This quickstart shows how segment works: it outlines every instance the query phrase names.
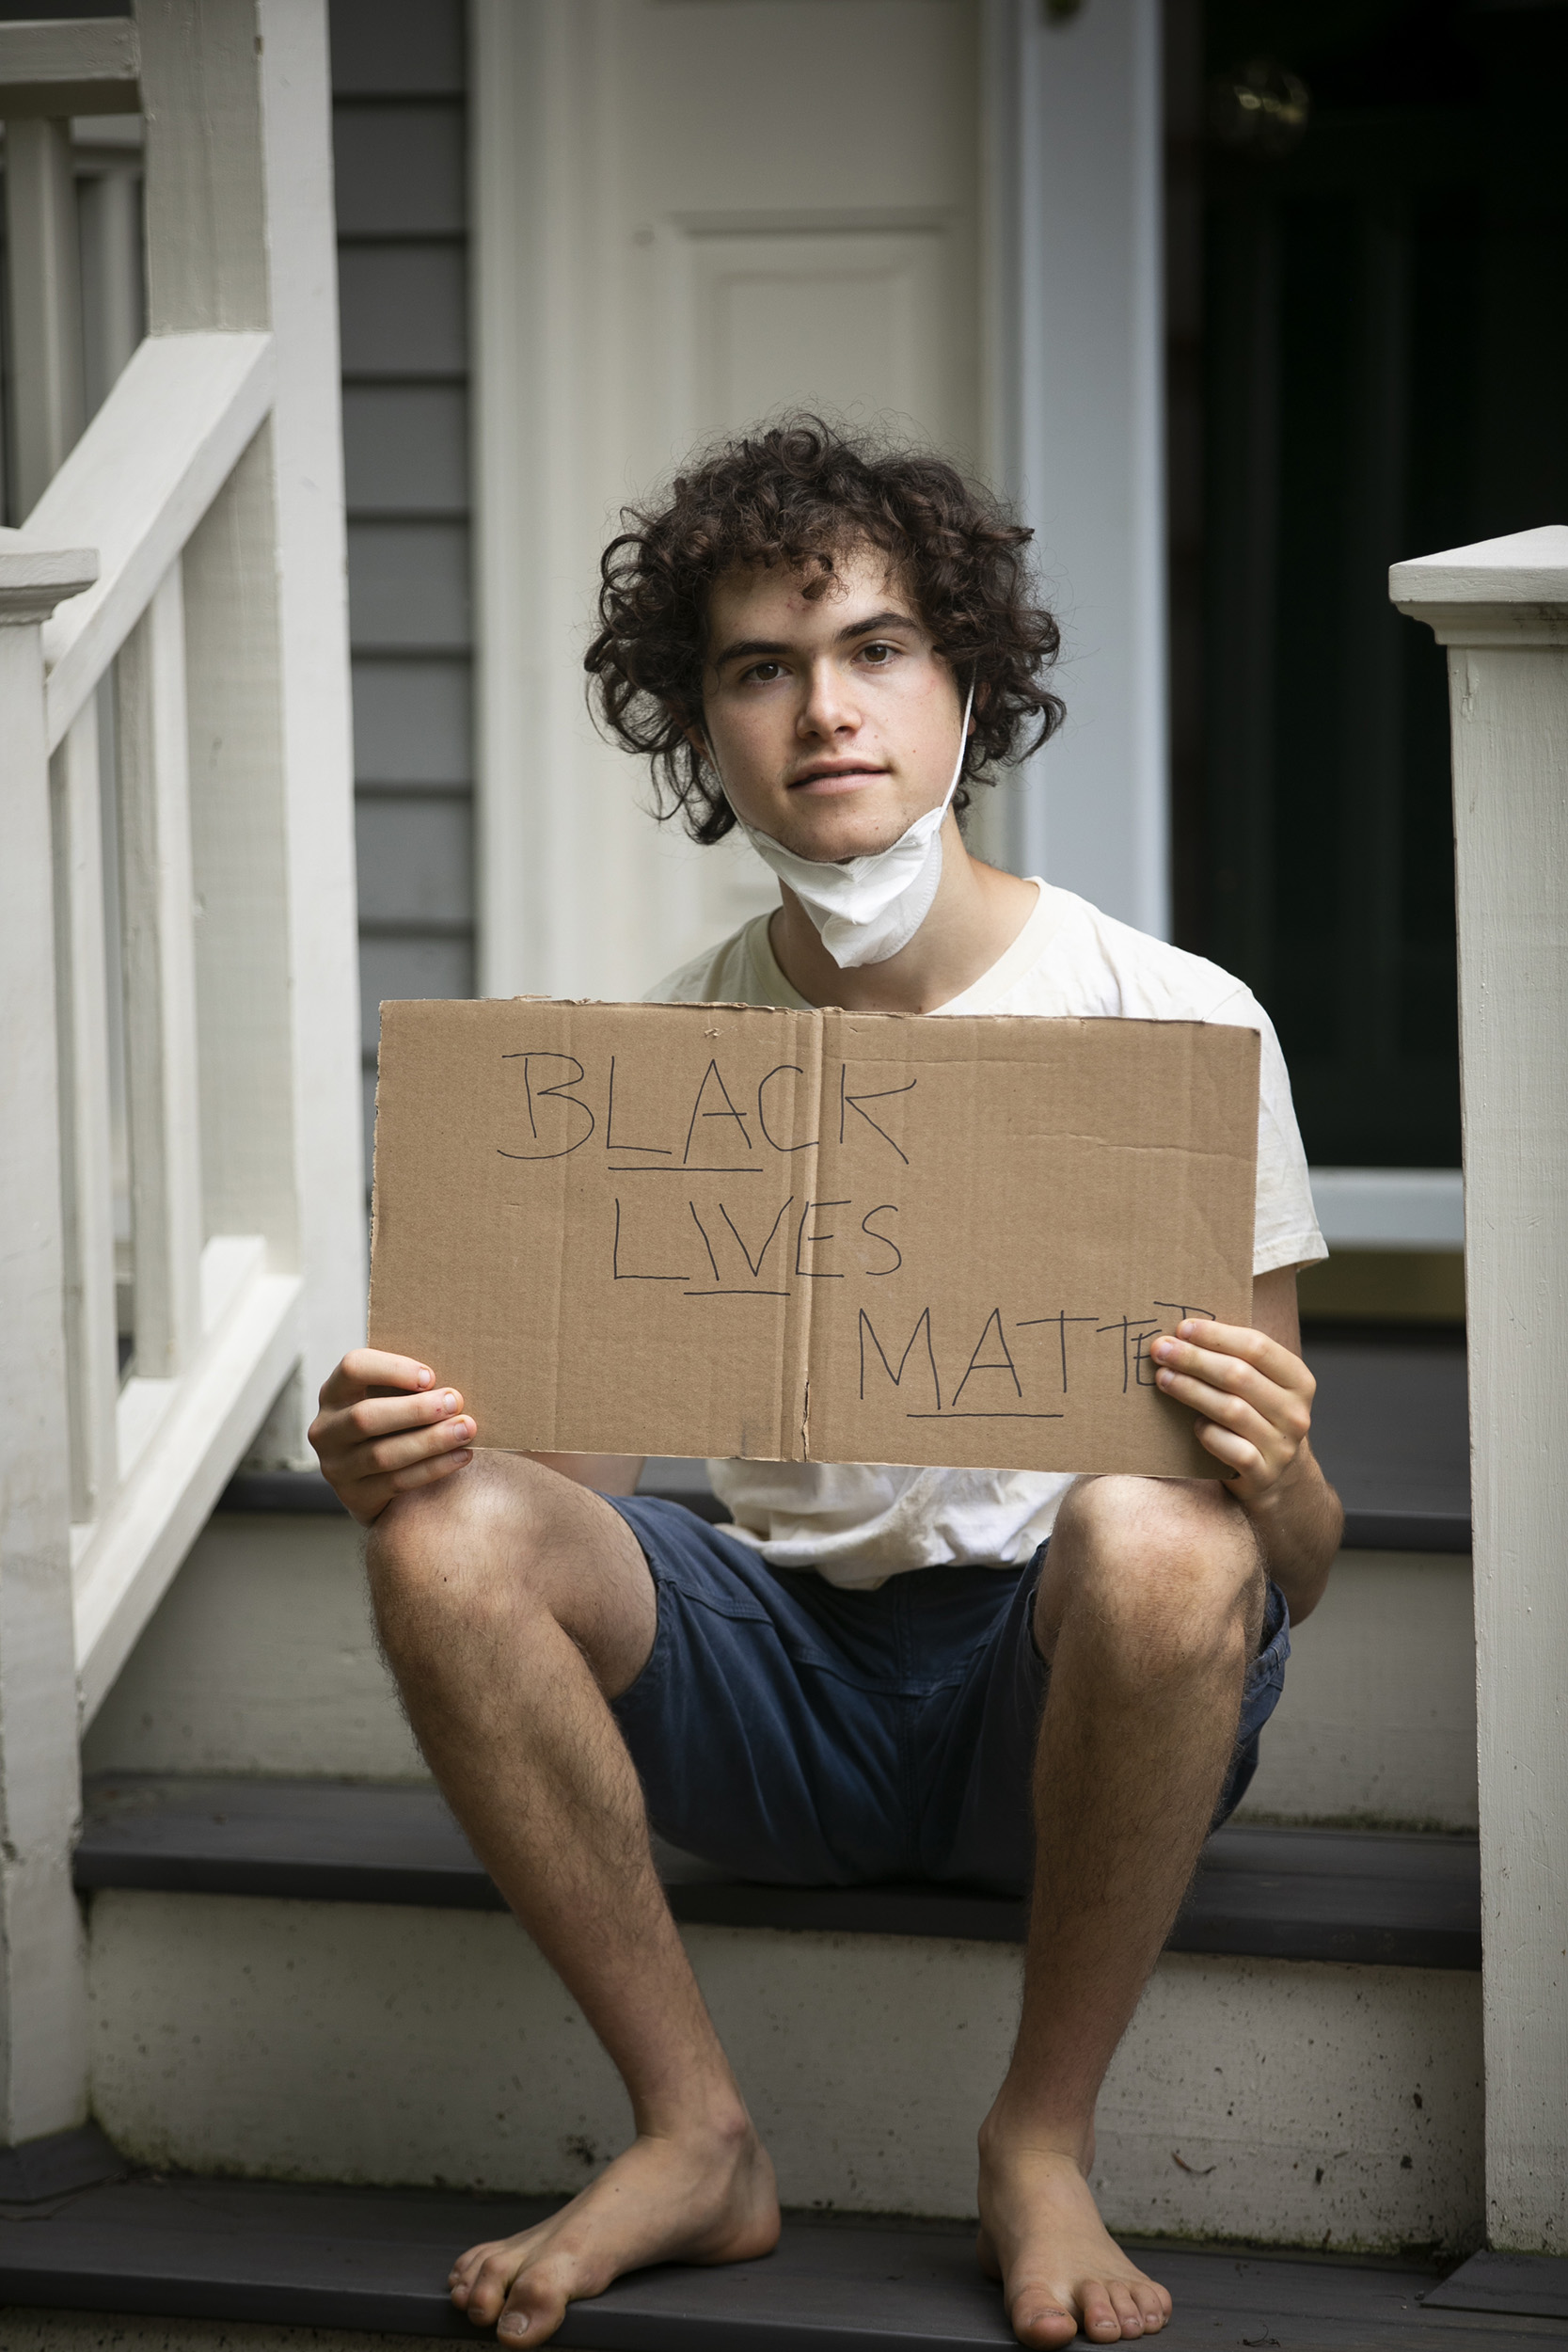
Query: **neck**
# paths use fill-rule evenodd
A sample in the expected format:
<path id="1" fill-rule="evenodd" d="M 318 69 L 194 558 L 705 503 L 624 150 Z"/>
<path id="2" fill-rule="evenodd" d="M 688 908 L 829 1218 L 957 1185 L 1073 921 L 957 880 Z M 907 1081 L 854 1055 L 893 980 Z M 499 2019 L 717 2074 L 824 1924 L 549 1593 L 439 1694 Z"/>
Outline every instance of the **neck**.
<path id="1" fill-rule="evenodd" d="M 896 955 L 880 963 L 841 970 L 825 949 L 814 926 L 789 887 L 780 884 L 781 907 L 770 920 L 769 938 L 776 961 L 791 984 L 813 1005 L 915 1014 L 934 1011 L 980 979 L 1014 941 L 1034 910 L 1037 896 L 1035 886 L 970 856 L 954 814 L 949 808 L 942 829 L 942 870 L 935 899 L 914 937 Z"/>

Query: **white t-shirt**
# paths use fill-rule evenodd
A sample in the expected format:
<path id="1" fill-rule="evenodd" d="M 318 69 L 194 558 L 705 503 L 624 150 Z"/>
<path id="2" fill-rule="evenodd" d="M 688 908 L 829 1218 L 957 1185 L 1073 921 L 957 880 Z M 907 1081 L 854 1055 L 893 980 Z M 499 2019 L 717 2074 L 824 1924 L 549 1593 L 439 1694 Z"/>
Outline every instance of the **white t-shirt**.
<path id="1" fill-rule="evenodd" d="M 938 1009 L 940 1015 L 1111 1016 L 1211 1022 L 1256 1028 L 1261 1039 L 1254 1274 L 1312 1263 L 1329 1254 L 1318 1228 L 1283 1056 L 1269 1018 L 1245 986 L 1212 963 L 1125 926 L 1068 891 L 1041 883 L 1037 906 L 1013 944 L 976 983 Z M 903 1570 L 952 1564 L 1013 1565 L 1026 1561 L 1050 1531 L 1071 1473 L 725 1460 L 708 1464 L 713 1487 L 733 1517 L 730 1530 L 780 1567 L 812 1567 L 837 1585 L 870 1589 Z M 650 990 L 648 1002 L 725 1002 L 805 1009 L 773 956 L 765 914 Z"/>

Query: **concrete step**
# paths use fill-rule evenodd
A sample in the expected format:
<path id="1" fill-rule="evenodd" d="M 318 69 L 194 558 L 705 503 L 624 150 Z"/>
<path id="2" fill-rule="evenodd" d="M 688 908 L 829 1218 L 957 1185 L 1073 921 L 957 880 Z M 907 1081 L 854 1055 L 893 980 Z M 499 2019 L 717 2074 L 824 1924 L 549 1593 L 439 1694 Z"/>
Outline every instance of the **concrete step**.
<path id="1" fill-rule="evenodd" d="M 329 1781 L 103 1774 L 90 1781 L 74 1876 L 80 1892 L 117 1888 L 503 1911 L 505 1905 L 436 1790 Z M 1478 1971 L 1481 1958 L 1479 1843 L 1472 1837 L 1330 1832 L 1230 1824 L 1212 1838 L 1169 1944 L 1172 1951 Z M 662 1849 L 663 1872 L 677 1920 L 716 1926 L 1022 1942 L 1025 1913 L 1022 1902 L 974 1890 L 911 1883 L 841 1889 L 738 1882 L 690 1856 Z"/>
<path id="2" fill-rule="evenodd" d="M 543 2217 L 548 2206 L 459 2195 L 145 2178 L 87 2192 L 54 2210 L 0 2217 L 0 2296 L 25 2308 L 6 2312 L 4 2340 L 9 2350 L 147 2342 L 123 2321 L 95 2339 L 82 2318 L 52 2334 L 47 2307 L 293 2328 L 326 2328 L 474 2342 L 474 2330 L 447 2302 L 444 2276 L 456 2250 Z M 764 2260 L 712 2269 L 670 2265 L 627 2276 L 595 2300 L 571 2305 L 557 2343 L 595 2352 L 1003 2352 L 1013 2343 L 996 2289 L 978 2273 L 970 2231 L 927 2226 L 834 2225 L 818 2217 L 788 2216 L 779 2250 Z M 1132 2250 L 1175 2296 L 1176 2313 L 1161 2343 L 1176 2352 L 1275 2344 L 1312 2352 L 1487 2352 L 1564 2339 L 1556 2322 L 1513 2310 L 1473 2316 L 1443 2296 L 1440 2266 L 1428 2260 L 1384 2264 L 1269 2257 L 1253 2249 L 1137 2245 Z M 288 2344 L 269 2333 L 251 2345 Z"/>
<path id="3" fill-rule="evenodd" d="M 425 1773 L 374 1644 L 363 1587 L 361 1534 L 319 1481 L 284 1473 L 230 1490 L 248 1507 L 219 1511 L 201 1534 L 87 1733 L 84 1755 L 88 1771 L 261 1772 L 417 1781 Z M 1302 1822 L 1473 1830 L 1477 1822 L 1474 1639 L 1469 1560 L 1461 1552 L 1354 1548 L 1342 1553 L 1323 1605 L 1294 1637 L 1285 1693 L 1264 1738 L 1259 1770 L 1243 1811 L 1249 1817 Z M 680 1466 L 657 1466 L 667 1481 Z"/>
<path id="4" fill-rule="evenodd" d="M 116 2144 L 145 2164 L 194 2171 L 556 2194 L 578 2188 L 628 2135 L 626 2095 L 572 2000 L 504 1912 L 429 1792 L 114 1783 L 99 1792 L 79 1868 L 89 1896 L 94 2112 Z M 1475 2241 L 1482 2210 L 1481 2000 L 1474 1961 L 1473 1850 L 1465 1841 L 1275 1836 L 1222 1832 L 1181 1934 L 1201 1947 L 1166 1953 L 1112 2068 L 1101 2106 L 1095 2189 L 1117 2228 L 1369 2249 Z M 744 1887 L 671 1867 L 693 1967 L 795 2207 L 966 2217 L 974 2209 L 974 2136 L 1007 2060 L 1021 1994 L 1017 1909 L 986 1898 L 925 1889 L 806 1890 Z M 1373 1955 L 1398 1937 L 1419 1963 L 1279 1957 L 1270 1939 L 1310 1949 L 1325 1932 Z"/>

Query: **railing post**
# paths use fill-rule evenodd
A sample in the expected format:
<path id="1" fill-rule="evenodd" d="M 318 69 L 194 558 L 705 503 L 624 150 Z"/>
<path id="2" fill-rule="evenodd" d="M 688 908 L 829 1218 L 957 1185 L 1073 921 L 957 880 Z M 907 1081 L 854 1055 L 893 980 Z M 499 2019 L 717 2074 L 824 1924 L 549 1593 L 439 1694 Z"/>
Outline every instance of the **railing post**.
<path id="1" fill-rule="evenodd" d="M 10 533 L 0 534 L 0 773 L 8 830 L 0 881 L 0 1192 L 5 1206 L 6 1244 L 0 1261 L 0 2141 L 12 2145 L 83 2122 L 87 2104 L 86 2002 L 81 1931 L 71 1882 L 71 1855 L 80 1799 L 70 1546 L 69 1415 L 62 1311 L 64 1270 L 49 765 L 46 745 L 40 625 L 58 602 L 89 585 L 98 568 L 93 554 L 30 548 Z"/>
<path id="2" fill-rule="evenodd" d="M 1430 625 L 1448 649 L 1455 817 L 1483 1900 L 1488 2235 L 1496 2248 L 1568 2254 L 1568 527 L 1549 527 L 1394 566 L 1390 586 L 1400 610 Z"/>

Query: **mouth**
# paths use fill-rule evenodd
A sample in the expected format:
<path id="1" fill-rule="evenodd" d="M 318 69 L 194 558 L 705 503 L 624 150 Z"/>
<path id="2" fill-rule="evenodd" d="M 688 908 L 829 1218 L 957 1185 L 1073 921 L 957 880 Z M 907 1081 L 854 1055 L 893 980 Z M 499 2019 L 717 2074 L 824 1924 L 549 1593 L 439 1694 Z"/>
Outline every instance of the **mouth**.
<path id="1" fill-rule="evenodd" d="M 850 789 L 889 773 L 885 768 L 861 763 L 836 765 L 824 763 L 812 767 L 794 779 L 788 787 L 791 792 L 812 789 L 824 793 Z"/>

